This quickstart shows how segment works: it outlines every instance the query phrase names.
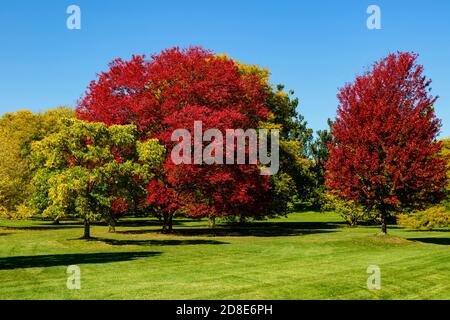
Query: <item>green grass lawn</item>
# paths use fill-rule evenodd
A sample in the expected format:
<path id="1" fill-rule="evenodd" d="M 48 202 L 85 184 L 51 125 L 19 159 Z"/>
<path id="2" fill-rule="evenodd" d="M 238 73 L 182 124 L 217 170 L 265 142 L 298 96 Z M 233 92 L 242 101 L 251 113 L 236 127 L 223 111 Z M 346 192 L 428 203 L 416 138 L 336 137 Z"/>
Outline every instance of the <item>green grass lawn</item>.
<path id="1" fill-rule="evenodd" d="M 215 231 L 207 230 L 207 221 L 175 220 L 175 235 L 159 234 L 160 226 L 159 221 L 148 219 L 123 219 L 117 229 L 117 234 L 108 233 L 107 226 L 93 226 L 92 231 L 93 241 L 77 240 L 82 234 L 82 226 L 75 223 L 64 223 L 58 226 L 42 221 L 0 221 L 0 299 L 450 299 L 450 230 L 423 232 L 391 227 L 389 236 L 379 237 L 377 227 L 347 228 L 336 215 L 309 212 L 293 214 L 289 217 L 250 224 L 244 227 L 219 225 Z M 67 266 L 75 264 L 81 267 L 81 290 L 67 290 Z M 381 269 L 381 290 L 367 290 L 368 265 L 378 265 Z"/>

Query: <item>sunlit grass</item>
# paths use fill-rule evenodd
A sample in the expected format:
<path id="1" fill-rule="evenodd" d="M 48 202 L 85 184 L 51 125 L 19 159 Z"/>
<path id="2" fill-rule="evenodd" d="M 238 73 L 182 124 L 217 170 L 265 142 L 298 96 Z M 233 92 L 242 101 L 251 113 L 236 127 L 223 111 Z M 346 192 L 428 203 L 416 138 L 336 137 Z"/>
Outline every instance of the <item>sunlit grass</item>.
<path id="1" fill-rule="evenodd" d="M 92 230 L 93 241 L 78 240 L 82 233 L 82 225 L 67 222 L 57 225 L 41 221 L 12 221 L 0 220 L 0 299 L 450 299 L 450 234 L 447 230 L 422 232 L 392 227 L 386 237 L 377 236 L 379 227 L 347 228 L 334 213 L 295 213 L 289 217 L 254 223 L 243 227 L 219 224 L 216 230 L 208 230 L 206 221 L 176 220 L 174 235 L 161 235 L 159 221 L 152 219 L 123 219 L 115 234 L 109 233 L 107 226 L 94 226 Z M 73 264 L 81 266 L 81 290 L 70 290 L 66 288 L 67 266 Z M 368 290 L 366 284 L 368 276 L 366 270 L 369 265 L 378 265 L 381 269 L 381 290 Z"/>

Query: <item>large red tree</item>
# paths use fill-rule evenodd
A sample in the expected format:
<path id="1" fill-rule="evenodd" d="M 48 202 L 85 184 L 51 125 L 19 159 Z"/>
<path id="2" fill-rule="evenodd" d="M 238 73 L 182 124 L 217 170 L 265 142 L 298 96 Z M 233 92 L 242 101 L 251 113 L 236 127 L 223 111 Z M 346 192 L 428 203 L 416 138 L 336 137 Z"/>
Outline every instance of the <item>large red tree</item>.
<path id="1" fill-rule="evenodd" d="M 266 104 L 269 87 L 258 74 L 245 75 L 240 72 L 238 66 L 233 60 L 221 58 L 201 48 L 196 47 L 183 50 L 172 48 L 152 57 L 147 61 L 144 56 L 134 56 L 130 61 L 116 60 L 111 63 L 109 71 L 100 74 L 97 80 L 91 83 L 85 96 L 79 104 L 77 111 L 79 118 L 90 121 L 99 121 L 108 124 L 123 124 L 132 123 L 137 125 L 142 139 L 157 138 L 165 145 L 168 151 L 167 159 L 158 178 L 151 182 L 148 187 L 150 203 L 159 207 L 164 217 L 166 230 L 171 231 L 173 214 L 180 210 L 192 216 L 256 215 L 263 209 L 269 184 L 268 177 L 261 176 L 256 165 L 174 165 L 170 156 L 174 143 L 170 138 L 175 129 L 188 129 L 192 134 L 195 121 L 203 121 L 203 131 L 214 127 L 224 133 L 226 129 L 242 129 L 257 128 L 260 122 L 266 120 L 268 113 Z"/>
<path id="2" fill-rule="evenodd" d="M 409 53 L 392 54 L 378 62 L 368 71 L 340 90 L 338 97 L 340 104 L 337 111 L 337 117 L 332 130 L 334 141 L 329 147 L 330 155 L 327 165 L 326 185 L 340 196 L 350 200 L 355 200 L 370 209 L 378 212 L 382 223 L 382 234 L 387 232 L 387 218 L 401 208 L 411 208 L 435 202 L 442 198 L 446 179 L 445 161 L 437 156 L 442 146 L 436 140 L 440 127 L 440 120 L 436 118 L 433 107 L 437 98 L 430 94 L 430 81 L 423 74 L 423 67 L 417 63 L 417 55 Z"/>

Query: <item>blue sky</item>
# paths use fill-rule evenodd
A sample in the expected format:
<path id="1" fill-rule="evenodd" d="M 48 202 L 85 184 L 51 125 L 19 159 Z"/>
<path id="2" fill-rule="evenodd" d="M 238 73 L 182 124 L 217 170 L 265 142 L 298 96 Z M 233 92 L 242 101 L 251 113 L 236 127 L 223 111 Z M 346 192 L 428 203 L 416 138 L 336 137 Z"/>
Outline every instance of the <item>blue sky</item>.
<path id="1" fill-rule="evenodd" d="M 287 89 L 293 89 L 300 100 L 299 110 L 313 129 L 326 128 L 326 119 L 335 115 L 338 88 L 351 81 L 369 65 L 391 52 L 401 50 L 419 53 L 426 75 L 433 79 L 433 93 L 440 96 L 436 109 L 438 115 L 443 121 L 442 136 L 450 136 L 450 0 L 421 1 L 391 0 L 294 1 L 234 0 L 226 1 L 94 0 L 45 0 L 37 1 L 9 0 L 0 3 L 0 114 L 23 109 L 39 111 L 61 105 L 74 106 L 96 74 L 106 69 L 107 63 L 117 57 L 129 58 L 133 54 L 151 54 L 172 46 L 200 45 L 219 53 L 224 53 L 245 63 L 258 64 L 271 70 L 273 83 L 284 83 Z M 82 30 L 67 30 L 66 25 L 66 9 L 72 3 L 82 8 Z M 370 30 L 366 28 L 367 6 L 375 4 L 381 8 L 382 30 Z"/>

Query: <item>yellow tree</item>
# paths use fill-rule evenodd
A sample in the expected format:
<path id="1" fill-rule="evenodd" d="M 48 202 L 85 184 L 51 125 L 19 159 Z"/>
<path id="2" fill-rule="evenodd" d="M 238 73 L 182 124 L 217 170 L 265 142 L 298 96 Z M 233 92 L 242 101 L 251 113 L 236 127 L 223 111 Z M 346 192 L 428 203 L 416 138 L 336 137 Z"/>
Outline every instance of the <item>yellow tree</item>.
<path id="1" fill-rule="evenodd" d="M 18 216 L 16 211 L 25 205 L 32 191 L 31 180 L 33 176 L 33 170 L 29 159 L 32 142 L 41 140 L 46 136 L 60 130 L 60 119 L 73 117 L 74 113 L 70 108 L 64 107 L 49 110 L 44 113 L 34 114 L 30 111 L 25 110 L 14 113 L 8 113 L 2 116 L 0 120 L 0 210 L 2 215 L 12 218 Z"/>

